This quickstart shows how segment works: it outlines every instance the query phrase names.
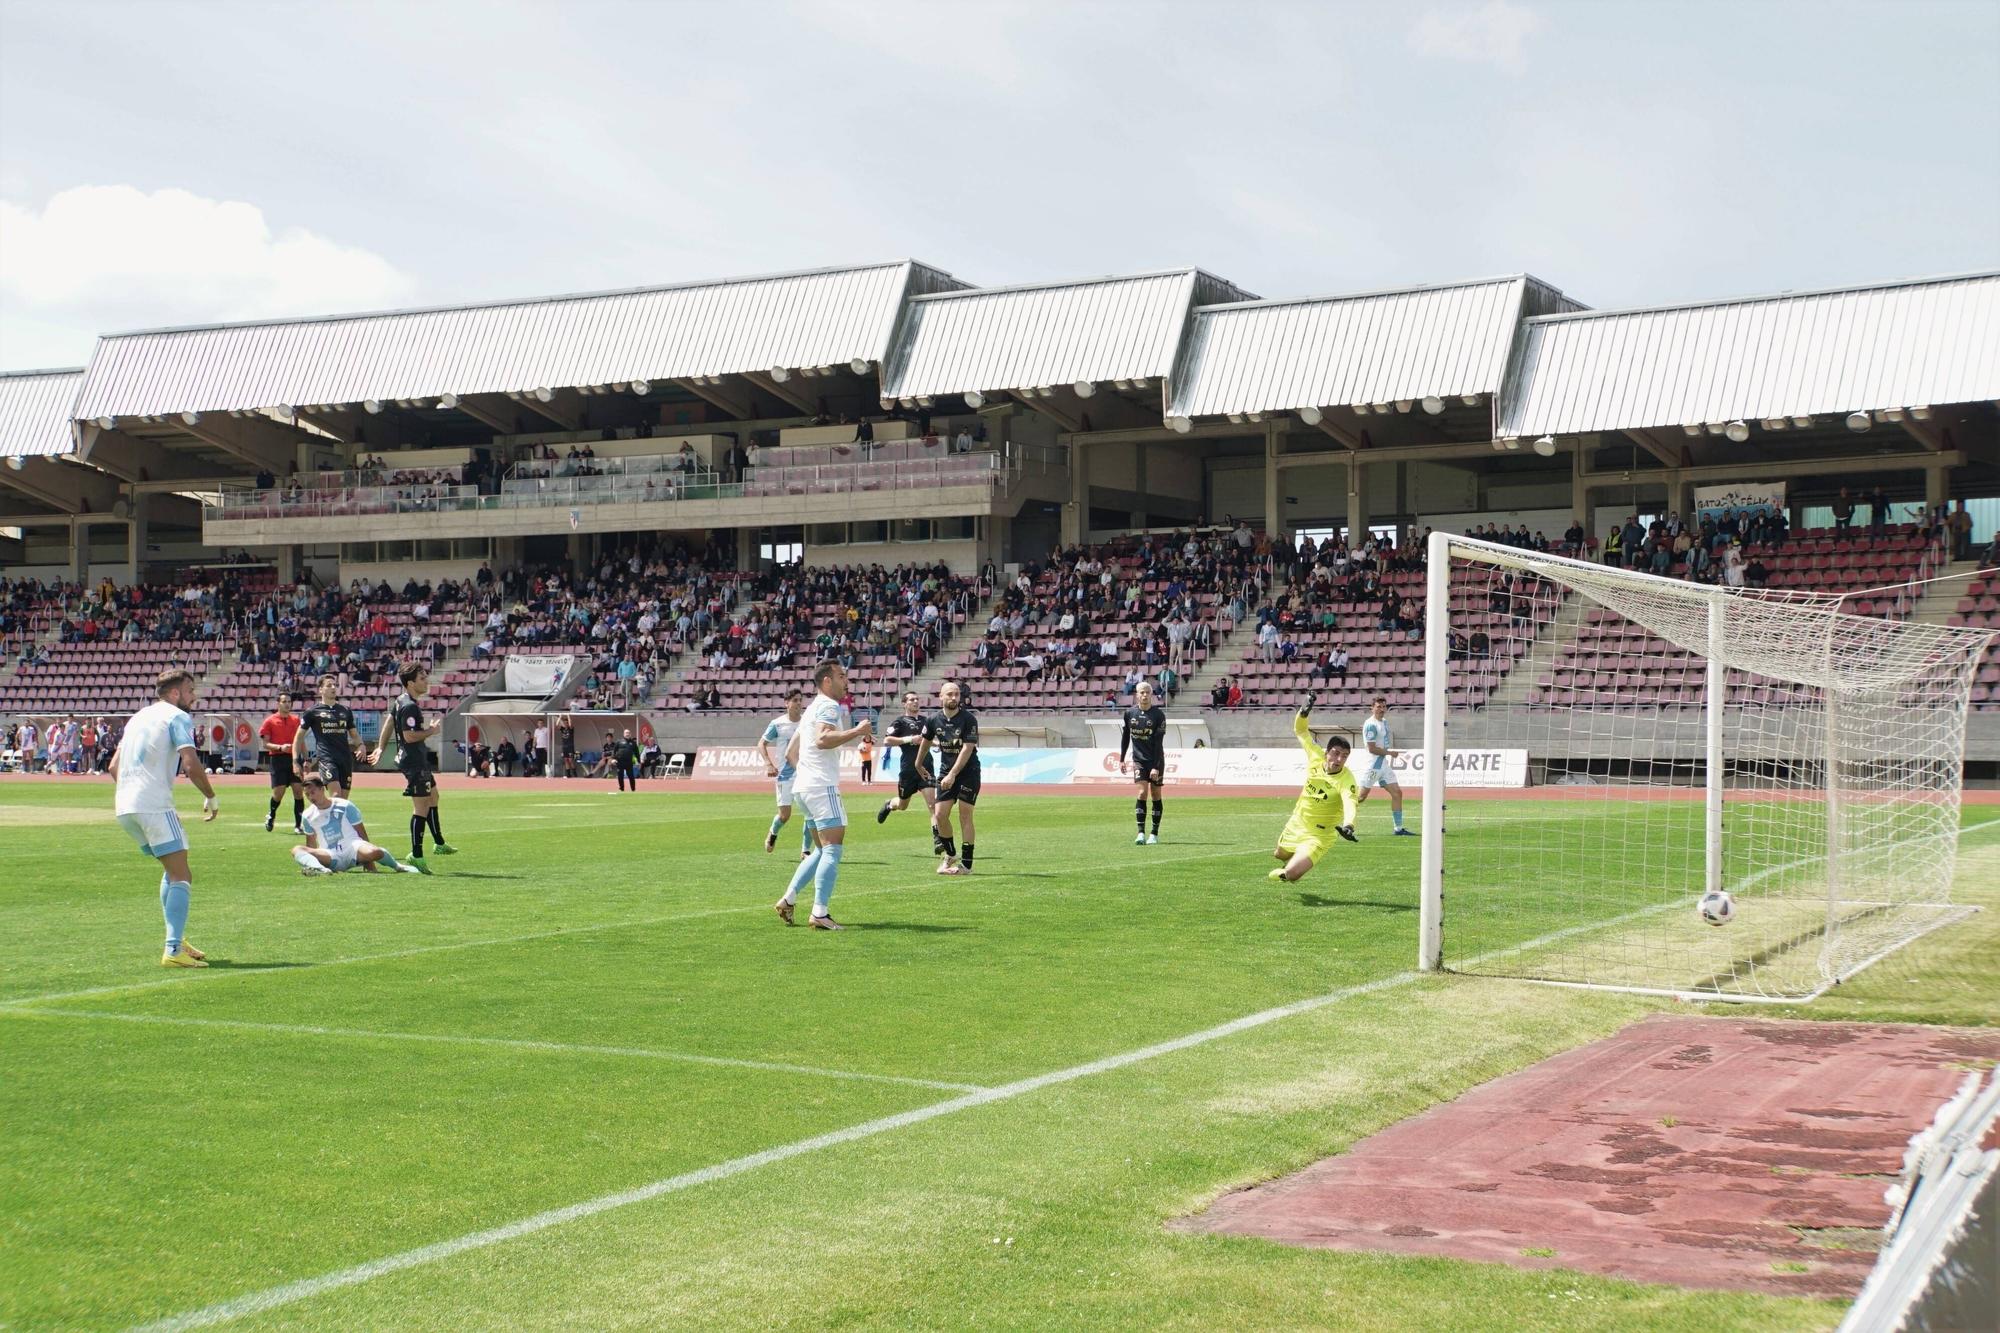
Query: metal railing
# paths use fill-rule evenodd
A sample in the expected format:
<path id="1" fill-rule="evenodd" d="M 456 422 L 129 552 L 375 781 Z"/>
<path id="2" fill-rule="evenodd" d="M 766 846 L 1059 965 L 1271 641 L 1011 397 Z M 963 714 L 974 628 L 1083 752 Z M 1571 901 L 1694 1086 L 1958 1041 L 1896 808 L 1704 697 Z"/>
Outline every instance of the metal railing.
<path id="1" fill-rule="evenodd" d="M 298 486 L 225 489 L 204 516 L 221 520 L 479 512 L 550 508 L 575 508 L 614 503 L 657 503 L 800 495 L 936 490 L 945 487 L 982 487 L 992 499 L 1004 496 L 1017 477 L 1067 468 L 1067 453 L 1059 448 L 1006 442 L 998 449 L 927 459 L 748 469 L 744 482 L 727 482 L 717 471 L 682 471 L 678 454 L 602 460 L 595 475 L 543 476 L 513 475 L 502 481 L 499 494 L 482 495 L 476 486 L 439 484 Z M 344 473 L 315 476 L 345 478 L 364 474 Z"/>

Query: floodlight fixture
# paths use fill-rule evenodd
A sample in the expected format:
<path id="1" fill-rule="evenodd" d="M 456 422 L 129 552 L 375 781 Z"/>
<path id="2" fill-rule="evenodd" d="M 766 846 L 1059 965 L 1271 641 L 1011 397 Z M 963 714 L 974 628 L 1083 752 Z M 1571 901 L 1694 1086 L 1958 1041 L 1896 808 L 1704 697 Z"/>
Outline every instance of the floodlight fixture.
<path id="1" fill-rule="evenodd" d="M 1868 431 L 1873 423 L 1868 413 L 1861 411 L 1856 411 L 1849 414 L 1846 418 L 1847 427 L 1852 431 L 1859 433 Z"/>
<path id="2" fill-rule="evenodd" d="M 1444 409 L 1444 400 L 1438 395 L 1427 395 L 1421 400 L 1424 411 L 1431 416 L 1440 415 Z"/>
<path id="3" fill-rule="evenodd" d="M 1738 443 L 1746 442 L 1749 438 L 1751 433 L 1749 425 L 1744 421 L 1739 419 L 1730 421 L 1724 428 L 1724 432 L 1727 438 L 1733 442 Z"/>
<path id="4" fill-rule="evenodd" d="M 1533 449 L 1536 454 L 1545 458 L 1554 456 L 1557 451 L 1556 440 L 1552 435 L 1545 435 L 1534 440 Z"/>

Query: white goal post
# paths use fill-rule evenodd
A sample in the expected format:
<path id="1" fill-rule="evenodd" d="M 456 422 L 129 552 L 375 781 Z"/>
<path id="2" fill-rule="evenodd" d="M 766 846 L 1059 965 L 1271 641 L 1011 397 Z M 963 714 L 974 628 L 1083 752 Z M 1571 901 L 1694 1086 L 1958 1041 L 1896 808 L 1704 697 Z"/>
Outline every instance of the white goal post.
<path id="1" fill-rule="evenodd" d="M 1970 912 L 1951 903 L 1970 684 L 1990 632 L 1842 613 L 1838 596 L 1723 588 L 1436 533 L 1427 550 L 1419 967 L 1711 999 L 1805 1001 L 1914 938 Z M 1536 790 L 1528 800 L 1469 792 L 1446 808 L 1447 745 L 1527 749 Z M 1713 927 L 1695 909 L 1704 892 L 1730 894 L 1734 918 Z"/>

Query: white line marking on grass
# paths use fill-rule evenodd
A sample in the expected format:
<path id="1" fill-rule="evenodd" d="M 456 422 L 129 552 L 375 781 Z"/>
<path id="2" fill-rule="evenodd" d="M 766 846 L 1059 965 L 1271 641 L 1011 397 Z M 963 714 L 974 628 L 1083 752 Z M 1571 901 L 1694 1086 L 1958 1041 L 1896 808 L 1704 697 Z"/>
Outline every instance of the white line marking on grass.
<path id="1" fill-rule="evenodd" d="M 0 1009 L 23 1007 L 178 985 L 212 985 L 222 981 L 274 974 L 296 974 L 328 967 L 385 961 L 429 954 L 537 941 L 747 912 L 769 912 L 769 903 L 761 902 L 572 927 L 555 928 L 513 936 L 431 944 L 373 954 L 338 958 L 294 967 L 264 967 L 248 966 L 68 991 L 0 999 Z M 875 889 L 844 890 L 840 896 L 845 901 L 931 886 L 929 877 Z M 1247 849 L 1169 858 L 1145 858 L 1152 864 L 1169 864 L 1252 854 Z M 1006 871 L 980 876 L 987 881 L 1007 878 Z"/>
<path id="2" fill-rule="evenodd" d="M 1133 1050 L 785 1144 L 636 1187 L 529 1216 L 504 1225 L 423 1246 L 341 1270 L 260 1291 L 144 1326 L 148 1333 L 194 1329 L 234 1320 L 552 1228 L 815 1152 L 1110 1071 L 1217 1040 L 1356 997 L 1410 983 L 1418 974 L 1402 973 L 1244 1016 L 1214 1027 Z"/>
<path id="3" fill-rule="evenodd" d="M 142 1326 L 140 1333 L 170 1333 L 224 1323 L 511 1240 L 811 1153 L 1132 1065 L 1366 995 L 1395 989 L 1425 979 L 1426 973 L 1403 972 L 1244 1016 L 1217 1026 L 1127 1052 L 988 1089 L 782 1145 L 630 1189 L 546 1211 L 493 1228 L 434 1243 L 319 1276 L 277 1286 Z M 1567 933 L 1558 931 L 1478 956 L 1477 964 L 1537 948 Z"/>
<path id="4" fill-rule="evenodd" d="M 774 1073 L 893 1084 L 948 1091 L 974 1092 L 987 1090 L 983 1085 L 653 1049 L 451 1034 L 382 1031 L 182 1016 L 65 1009 L 14 1008 L 16 1013 L 41 1016 L 340 1038 L 476 1046 L 551 1053 L 640 1058 Z"/>

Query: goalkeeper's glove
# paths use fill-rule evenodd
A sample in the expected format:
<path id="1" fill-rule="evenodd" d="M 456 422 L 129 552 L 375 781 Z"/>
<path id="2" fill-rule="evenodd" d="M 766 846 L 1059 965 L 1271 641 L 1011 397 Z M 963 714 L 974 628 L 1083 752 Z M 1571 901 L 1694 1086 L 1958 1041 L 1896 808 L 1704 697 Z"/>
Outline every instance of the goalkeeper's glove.
<path id="1" fill-rule="evenodd" d="M 1351 843 L 1359 842 L 1351 825 L 1343 825 L 1336 828 L 1336 832 L 1342 839 Z"/>
<path id="2" fill-rule="evenodd" d="M 1308 692 L 1305 696 L 1304 700 L 1299 709 L 1299 714 L 1304 715 L 1309 714 L 1312 710 L 1316 701 L 1316 693 Z"/>

